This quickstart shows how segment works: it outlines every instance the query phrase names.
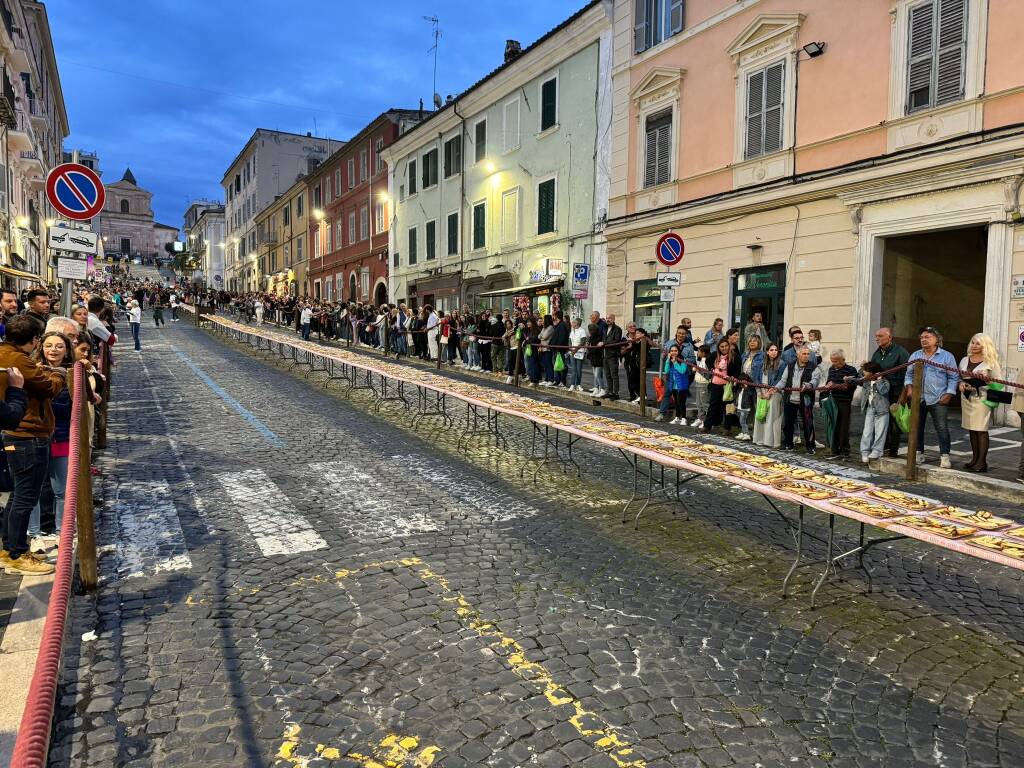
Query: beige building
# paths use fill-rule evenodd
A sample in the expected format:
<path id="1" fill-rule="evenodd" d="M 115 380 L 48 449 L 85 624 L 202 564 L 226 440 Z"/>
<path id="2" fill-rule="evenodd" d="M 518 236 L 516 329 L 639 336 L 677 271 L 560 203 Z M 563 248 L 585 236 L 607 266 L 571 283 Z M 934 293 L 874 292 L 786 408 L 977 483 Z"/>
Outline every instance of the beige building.
<path id="1" fill-rule="evenodd" d="M 1002 0 L 876 0 L 825 4 L 808 0 L 700 0 L 684 4 L 663 0 L 615 0 L 614 24 L 612 192 L 610 197 L 608 307 L 657 331 L 662 321 L 655 274 L 670 270 L 655 262 L 658 237 L 672 230 L 685 238 L 686 248 L 666 327 L 688 315 L 701 336 L 717 316 L 730 325 L 744 324 L 755 310 L 765 313 L 773 340 L 784 342 L 789 325 L 821 329 L 826 349 L 844 348 L 851 363 L 866 359 L 873 348 L 873 330 L 887 323 L 906 346 L 914 350 L 918 326 L 932 324 L 944 331 L 946 347 L 959 357 L 971 335 L 982 330 L 993 338 L 1012 376 L 1024 362 L 1024 240 L 1020 194 L 1024 176 L 1024 53 L 1017 39 L 1020 7 Z"/>
<path id="2" fill-rule="evenodd" d="M 106 197 L 104 207 L 97 220 L 92 223 L 101 236 L 105 254 L 117 258 L 152 258 L 166 256 L 165 244 L 178 238 L 178 228 L 155 222 L 151 204 L 152 193 L 140 187 L 129 167 L 118 182 L 105 185 Z"/>
<path id="3" fill-rule="evenodd" d="M 303 295 L 305 291 L 309 254 L 307 245 L 309 224 L 306 197 L 308 189 L 305 178 L 301 178 L 255 216 L 255 227 L 257 242 L 257 250 L 240 275 L 247 290 L 264 290 L 279 295 Z"/>

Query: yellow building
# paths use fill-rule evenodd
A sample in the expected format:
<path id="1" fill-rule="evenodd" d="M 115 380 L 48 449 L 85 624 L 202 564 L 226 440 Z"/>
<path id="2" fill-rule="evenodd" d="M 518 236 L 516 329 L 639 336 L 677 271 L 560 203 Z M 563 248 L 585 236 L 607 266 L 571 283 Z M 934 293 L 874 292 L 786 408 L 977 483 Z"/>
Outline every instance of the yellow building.
<path id="1" fill-rule="evenodd" d="M 253 286 L 248 290 L 259 290 L 281 295 L 301 296 L 307 294 L 306 279 L 308 260 L 308 251 L 306 247 L 309 213 L 306 209 L 307 184 L 305 178 L 300 178 L 296 183 L 256 215 L 257 251 L 249 256 L 250 263 L 246 265 L 246 286 Z M 249 281 L 247 271 L 253 269 L 253 281 Z"/>

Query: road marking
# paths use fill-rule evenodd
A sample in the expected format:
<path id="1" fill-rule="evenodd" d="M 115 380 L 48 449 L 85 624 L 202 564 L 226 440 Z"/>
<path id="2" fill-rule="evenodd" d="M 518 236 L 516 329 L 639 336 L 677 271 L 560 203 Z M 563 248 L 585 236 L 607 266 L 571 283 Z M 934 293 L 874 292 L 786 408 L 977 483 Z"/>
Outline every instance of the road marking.
<path id="1" fill-rule="evenodd" d="M 125 578 L 173 571 L 189 570 L 192 565 L 176 508 L 171 500 L 171 492 L 167 481 L 118 484 L 114 506 L 118 532 L 116 551 L 118 575 Z"/>
<path id="2" fill-rule="evenodd" d="M 228 404 L 276 448 L 284 448 L 285 444 L 281 439 L 251 412 L 228 393 L 190 359 L 187 354 L 170 345 L 170 349 L 215 393 Z"/>
<path id="3" fill-rule="evenodd" d="M 262 470 L 255 469 L 234 473 L 217 474 L 216 478 L 233 502 L 264 556 L 288 554 L 325 549 L 327 544 L 304 517 L 298 512 L 287 497 Z"/>
<path id="4" fill-rule="evenodd" d="M 452 589 L 447 578 L 435 572 L 418 557 L 369 563 L 355 569 L 343 569 L 336 572 L 335 579 L 343 589 L 345 579 L 357 577 L 366 570 L 408 568 L 425 583 L 440 587 L 440 600 L 455 606 L 456 615 L 461 623 L 480 637 L 491 641 L 490 645 L 501 650 L 496 655 L 525 683 L 543 695 L 552 707 L 568 715 L 568 721 L 594 750 L 606 755 L 620 768 L 646 768 L 646 763 L 620 734 L 617 728 L 597 714 L 586 709 L 578 698 L 556 681 L 550 671 L 540 663 L 527 660 L 527 651 L 520 643 L 488 620 L 460 593 Z M 322 577 L 301 577 L 296 583 L 320 583 L 326 580 Z"/>
<path id="5" fill-rule="evenodd" d="M 323 744 L 316 744 L 315 754 L 308 757 L 295 754 L 300 742 L 301 726 L 291 723 L 286 726 L 282 743 L 277 753 L 277 757 L 298 768 L 305 768 L 311 759 L 334 760 L 344 758 L 370 768 L 430 768 L 441 750 L 436 746 L 426 746 L 414 753 L 419 746 L 418 737 L 389 734 L 369 750 L 370 754 L 354 751 L 347 752 L 343 755 L 339 749 Z"/>
<path id="6" fill-rule="evenodd" d="M 393 538 L 415 534 L 441 531 L 443 526 L 425 513 L 411 511 L 396 498 L 394 486 L 385 484 L 370 474 L 347 462 L 336 461 L 311 464 L 310 469 L 327 485 L 332 496 L 342 500 L 347 511 L 352 507 L 368 515 L 364 525 L 379 529 L 375 533 Z M 401 465 L 395 466 L 401 472 Z"/>

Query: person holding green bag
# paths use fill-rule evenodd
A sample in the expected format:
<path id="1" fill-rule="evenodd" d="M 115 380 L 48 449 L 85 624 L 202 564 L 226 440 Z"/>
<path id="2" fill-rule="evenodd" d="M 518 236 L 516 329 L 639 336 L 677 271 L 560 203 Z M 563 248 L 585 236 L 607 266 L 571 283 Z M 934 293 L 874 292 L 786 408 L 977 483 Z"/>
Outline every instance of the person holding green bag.
<path id="1" fill-rule="evenodd" d="M 989 336 L 980 333 L 974 335 L 969 342 L 967 355 L 961 359 L 959 365 L 963 379 L 960 383 L 962 423 L 963 428 L 968 430 L 972 449 L 972 460 L 964 465 L 964 469 L 973 472 L 988 472 L 987 455 L 989 448 L 989 432 L 992 426 L 994 409 L 999 405 L 991 392 L 1001 390 L 1001 385 L 988 385 L 985 378 L 1001 378 L 1001 370 L 995 345 Z"/>
<path id="2" fill-rule="evenodd" d="M 688 367 L 682 360 L 679 346 L 674 346 L 669 349 L 669 355 L 662 371 L 662 375 L 665 386 L 658 413 L 655 417 L 655 421 L 664 421 L 670 404 L 674 404 L 675 416 L 670 423 L 677 425 L 686 426 L 687 422 L 685 418 L 689 384 L 689 376 Z"/>
<path id="3" fill-rule="evenodd" d="M 712 372 L 711 381 L 708 386 L 709 400 L 707 416 L 704 422 L 703 431 L 709 433 L 721 425 L 726 432 L 731 437 L 731 430 L 739 426 L 738 418 L 734 413 L 726 415 L 726 404 L 734 404 L 734 385 L 730 379 L 740 376 L 742 369 L 741 359 L 734 347 L 725 337 L 717 343 L 716 349 L 707 359 L 707 368 Z"/>
<path id="4" fill-rule="evenodd" d="M 541 368 L 539 359 L 541 342 L 540 335 L 540 329 L 536 320 L 531 318 L 528 322 L 526 330 L 526 337 L 524 341 L 524 358 L 528 377 L 533 387 L 537 387 L 541 377 Z"/>
<path id="5" fill-rule="evenodd" d="M 781 445 L 783 411 L 783 395 L 775 389 L 783 372 L 784 367 L 781 360 L 781 352 L 777 344 L 771 342 L 765 352 L 759 382 L 771 388 L 756 388 L 757 400 L 752 437 L 755 444 L 778 449 Z"/>

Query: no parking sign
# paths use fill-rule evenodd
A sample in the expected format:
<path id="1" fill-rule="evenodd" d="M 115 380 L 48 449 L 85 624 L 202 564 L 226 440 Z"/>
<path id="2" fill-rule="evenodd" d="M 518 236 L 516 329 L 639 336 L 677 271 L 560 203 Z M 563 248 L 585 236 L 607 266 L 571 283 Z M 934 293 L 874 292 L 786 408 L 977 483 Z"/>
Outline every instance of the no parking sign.
<path id="1" fill-rule="evenodd" d="M 670 267 L 678 265 L 681 261 L 685 252 L 685 246 L 682 237 L 673 232 L 669 232 L 661 237 L 658 241 L 656 247 L 656 258 L 663 265 Z"/>
<path id="2" fill-rule="evenodd" d="M 1018 352 L 1024 352 L 1024 325 L 1018 325 Z"/>

